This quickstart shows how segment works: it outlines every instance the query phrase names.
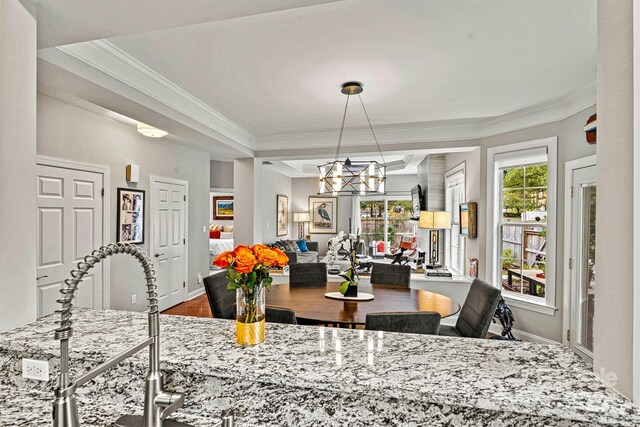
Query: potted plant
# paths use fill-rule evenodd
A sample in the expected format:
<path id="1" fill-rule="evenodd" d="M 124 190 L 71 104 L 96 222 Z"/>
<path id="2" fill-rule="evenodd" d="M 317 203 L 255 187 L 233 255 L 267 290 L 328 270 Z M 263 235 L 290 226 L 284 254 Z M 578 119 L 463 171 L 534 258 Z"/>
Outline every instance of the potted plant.
<path id="1" fill-rule="evenodd" d="M 226 251 L 217 256 L 214 261 L 214 265 L 227 269 L 226 278 L 228 282 L 227 290 L 236 292 L 236 342 L 241 345 L 253 345 L 263 342 L 265 337 L 265 296 L 264 289 L 270 290 L 272 279 L 269 275 L 269 268 L 277 266 L 282 267 L 286 266 L 289 258 L 279 249 L 257 244 L 251 247 L 243 245 L 236 247 L 234 251 Z"/>

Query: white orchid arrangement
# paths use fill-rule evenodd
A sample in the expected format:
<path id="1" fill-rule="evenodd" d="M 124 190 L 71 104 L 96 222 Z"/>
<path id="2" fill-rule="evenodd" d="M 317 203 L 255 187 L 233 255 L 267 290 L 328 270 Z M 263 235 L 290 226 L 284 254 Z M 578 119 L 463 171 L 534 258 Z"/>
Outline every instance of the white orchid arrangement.
<path id="1" fill-rule="evenodd" d="M 356 247 L 359 240 L 355 234 L 348 234 L 340 231 L 338 235 L 332 238 L 328 242 L 328 251 L 327 253 L 332 264 L 337 259 L 339 250 L 344 250 L 350 252 Z"/>
<path id="2" fill-rule="evenodd" d="M 356 258 L 355 251 L 360 238 L 357 234 L 347 234 L 342 231 L 336 236 L 329 240 L 329 247 L 328 252 L 331 262 L 334 262 L 337 258 L 339 250 L 345 250 L 348 254 L 350 265 L 346 272 L 340 275 L 344 280 L 341 284 L 339 290 L 344 296 L 350 286 L 357 286 L 359 277 L 356 272 L 356 267 L 359 263 Z"/>

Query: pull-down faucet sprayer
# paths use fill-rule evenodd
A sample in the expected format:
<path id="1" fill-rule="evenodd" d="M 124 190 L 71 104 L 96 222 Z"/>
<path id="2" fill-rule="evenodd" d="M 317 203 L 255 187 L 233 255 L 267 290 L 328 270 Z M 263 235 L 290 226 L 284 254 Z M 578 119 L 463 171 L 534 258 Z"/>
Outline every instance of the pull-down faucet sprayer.
<path id="1" fill-rule="evenodd" d="M 62 307 L 57 311 L 61 314 L 60 327 L 55 330 L 55 338 L 60 340 L 61 359 L 60 366 L 59 386 L 56 390 L 53 412 L 53 427 L 80 427 L 75 394 L 75 390 L 103 372 L 146 347 L 149 347 L 149 368 L 145 381 L 144 412 L 142 416 L 125 415 L 119 418 L 114 425 L 121 427 L 189 427 L 189 425 L 165 418 L 183 405 L 184 399 L 183 394 L 170 392 L 163 390 L 163 377 L 160 367 L 159 315 L 153 264 L 145 252 L 139 247 L 129 244 L 109 244 L 94 251 L 77 264 L 77 269 L 71 272 L 71 277 L 65 281 L 66 286 L 61 290 L 62 296 L 58 301 Z M 130 254 L 140 262 L 144 270 L 147 288 L 149 336 L 146 340 L 112 358 L 72 381 L 69 375 L 69 340 L 73 331 L 71 319 L 72 300 L 79 283 L 87 272 L 103 259 L 119 253 Z"/>

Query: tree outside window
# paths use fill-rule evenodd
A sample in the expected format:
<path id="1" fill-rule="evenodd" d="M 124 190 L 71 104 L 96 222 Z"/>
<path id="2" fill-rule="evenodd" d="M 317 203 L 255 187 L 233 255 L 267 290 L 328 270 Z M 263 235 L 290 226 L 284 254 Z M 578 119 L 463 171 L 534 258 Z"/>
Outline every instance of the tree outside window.
<path id="1" fill-rule="evenodd" d="M 501 193 L 502 207 L 502 217 L 500 225 L 500 243 L 502 286 L 505 290 L 538 297 L 545 297 L 546 291 L 546 233 L 548 173 L 546 164 L 520 166 L 502 169 L 502 189 Z"/>
<path id="2" fill-rule="evenodd" d="M 394 252 L 399 246 L 400 241 L 403 235 L 415 235 L 415 222 L 410 220 L 412 211 L 412 204 L 410 200 L 384 200 L 366 200 L 360 202 L 361 226 L 362 226 L 361 237 L 365 242 L 368 248 L 371 248 L 373 242 L 384 242 L 384 249 L 388 252 Z"/>

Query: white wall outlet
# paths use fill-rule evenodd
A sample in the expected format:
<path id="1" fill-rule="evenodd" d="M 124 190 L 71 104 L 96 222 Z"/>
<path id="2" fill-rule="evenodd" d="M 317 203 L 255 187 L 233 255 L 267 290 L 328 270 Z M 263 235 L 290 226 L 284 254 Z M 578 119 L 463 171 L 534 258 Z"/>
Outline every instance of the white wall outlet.
<path id="1" fill-rule="evenodd" d="M 207 225 L 203 226 L 203 231 L 205 234 L 208 230 L 207 231 L 208 227 L 206 226 Z"/>
<path id="2" fill-rule="evenodd" d="M 22 362 L 22 374 L 23 378 L 29 379 L 33 379 L 43 381 L 49 381 L 49 365 L 47 361 L 28 359 L 23 357 Z"/>
<path id="3" fill-rule="evenodd" d="M 197 283 L 200 284 L 202 283 L 202 275 L 203 274 L 199 273 L 197 275 Z"/>
<path id="4" fill-rule="evenodd" d="M 132 294 L 131 297 L 131 304 L 134 305 L 135 305 L 137 300 L 137 296 L 136 294 Z"/>

